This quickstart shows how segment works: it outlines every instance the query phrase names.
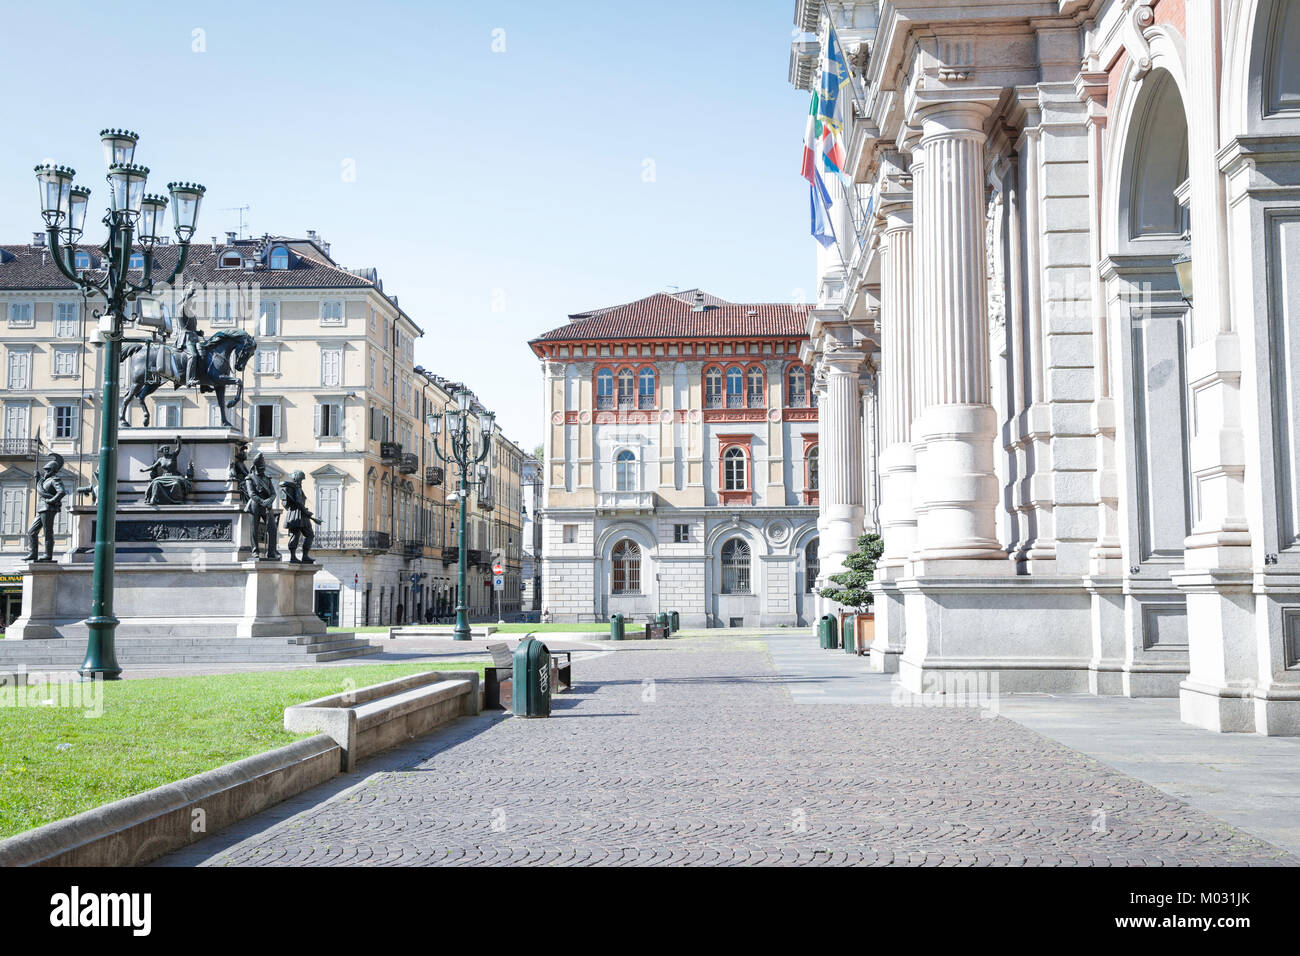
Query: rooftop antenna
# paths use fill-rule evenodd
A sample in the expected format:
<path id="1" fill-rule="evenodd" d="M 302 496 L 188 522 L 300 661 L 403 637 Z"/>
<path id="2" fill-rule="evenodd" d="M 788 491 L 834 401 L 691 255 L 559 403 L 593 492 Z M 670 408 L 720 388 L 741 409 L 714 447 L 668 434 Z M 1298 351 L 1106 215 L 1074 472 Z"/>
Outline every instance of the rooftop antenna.
<path id="1" fill-rule="evenodd" d="M 225 207 L 222 211 L 239 211 L 239 216 L 238 237 L 242 239 L 247 238 L 245 234 L 247 230 L 247 214 L 251 207 L 247 204 L 239 207 Z"/>

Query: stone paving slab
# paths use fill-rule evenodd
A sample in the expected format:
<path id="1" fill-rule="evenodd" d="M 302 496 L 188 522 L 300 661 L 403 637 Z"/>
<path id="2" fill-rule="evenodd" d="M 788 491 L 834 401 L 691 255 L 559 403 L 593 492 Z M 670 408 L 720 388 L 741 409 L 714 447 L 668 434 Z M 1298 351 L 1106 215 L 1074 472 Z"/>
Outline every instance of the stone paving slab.
<path id="1" fill-rule="evenodd" d="M 853 706 L 828 707 L 797 687 L 831 678 L 796 673 L 767 648 L 785 642 L 723 635 L 596 655 L 575 667 L 576 692 L 558 697 L 552 719 L 469 718 L 390 757 L 386 768 L 346 788 L 304 797 L 292 807 L 254 819 L 161 862 L 165 865 L 690 864 L 1121 865 L 1300 864 L 1300 860 L 1171 796 L 1003 717 L 966 709 L 897 706 L 861 693 Z"/>

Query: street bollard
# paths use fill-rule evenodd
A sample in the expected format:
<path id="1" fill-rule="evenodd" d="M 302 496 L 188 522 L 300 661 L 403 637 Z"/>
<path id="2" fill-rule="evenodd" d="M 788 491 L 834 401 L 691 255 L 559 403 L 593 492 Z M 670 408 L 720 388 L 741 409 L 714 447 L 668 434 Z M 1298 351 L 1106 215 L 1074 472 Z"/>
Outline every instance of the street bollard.
<path id="1" fill-rule="evenodd" d="M 512 707 L 513 714 L 518 717 L 549 717 L 551 709 L 551 658 L 546 645 L 532 637 L 525 637 L 516 648 L 513 656 Z"/>

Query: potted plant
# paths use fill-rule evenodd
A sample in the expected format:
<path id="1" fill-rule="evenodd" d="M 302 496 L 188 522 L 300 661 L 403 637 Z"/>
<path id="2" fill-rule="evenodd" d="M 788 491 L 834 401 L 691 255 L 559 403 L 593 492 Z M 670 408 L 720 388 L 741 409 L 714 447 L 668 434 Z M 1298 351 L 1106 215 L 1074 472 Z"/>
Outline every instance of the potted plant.
<path id="1" fill-rule="evenodd" d="M 869 647 L 874 637 L 874 613 L 867 610 L 873 604 L 874 596 L 867 586 L 874 580 L 875 567 L 883 552 L 883 540 L 879 534 L 872 532 L 864 534 L 858 539 L 857 548 L 844 558 L 845 571 L 829 576 L 831 584 L 818 591 L 821 596 L 850 609 L 855 619 L 853 635 L 858 649 Z"/>

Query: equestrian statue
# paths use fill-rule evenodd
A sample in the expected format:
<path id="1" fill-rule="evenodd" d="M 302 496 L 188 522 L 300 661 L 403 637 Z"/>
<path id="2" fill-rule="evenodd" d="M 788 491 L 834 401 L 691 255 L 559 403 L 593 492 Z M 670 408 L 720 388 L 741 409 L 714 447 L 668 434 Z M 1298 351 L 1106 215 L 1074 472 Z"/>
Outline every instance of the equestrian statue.
<path id="1" fill-rule="evenodd" d="M 170 342 L 156 334 L 153 341 L 133 342 L 122 349 L 121 362 L 129 362 L 120 417 L 121 425 L 129 427 L 128 413 L 132 400 L 138 400 L 143 411 L 143 426 L 149 426 L 150 414 L 144 400 L 166 382 L 170 382 L 174 388 L 197 387 L 204 393 L 214 391 L 223 426 L 232 427 L 226 410 L 236 406 L 242 398 L 243 385 L 239 376 L 256 349 L 255 337 L 242 330 L 222 330 L 206 337 L 198 327 L 194 301 L 198 288 L 191 282 L 186 287 L 179 306 L 177 319 L 169 324 L 172 333 Z M 230 385 L 236 386 L 235 395 L 227 401 L 225 388 Z"/>

